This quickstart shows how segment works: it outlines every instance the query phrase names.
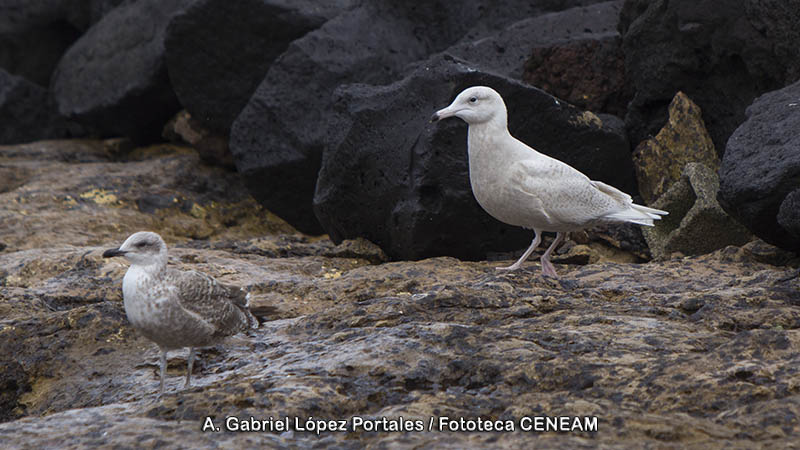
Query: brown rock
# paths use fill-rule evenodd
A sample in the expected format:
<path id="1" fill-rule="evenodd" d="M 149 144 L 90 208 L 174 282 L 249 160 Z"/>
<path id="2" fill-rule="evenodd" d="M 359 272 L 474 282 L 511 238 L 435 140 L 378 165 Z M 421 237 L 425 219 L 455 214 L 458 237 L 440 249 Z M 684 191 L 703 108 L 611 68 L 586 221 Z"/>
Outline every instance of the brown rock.
<path id="1" fill-rule="evenodd" d="M 626 80 L 624 66 L 624 57 L 619 36 L 608 36 L 601 39 L 590 39 L 556 43 L 550 46 L 534 48 L 525 64 L 523 80 L 575 105 L 588 110 L 624 116 L 628 103 L 633 95 L 632 85 Z"/>
<path id="2" fill-rule="evenodd" d="M 162 133 L 163 137 L 175 143 L 185 143 L 195 148 L 203 161 L 209 164 L 235 169 L 233 158 L 228 147 L 228 140 L 227 136 L 212 132 L 204 127 L 189 114 L 185 109 L 178 113 L 166 124 Z"/>
<path id="3" fill-rule="evenodd" d="M 243 237 L 280 230 L 292 233 L 292 228 L 257 204 L 243 186 L 236 173 L 203 164 L 194 150 L 184 147 L 160 145 L 137 149 L 122 156 L 103 141 L 75 140 L 71 141 L 48 141 L 22 145 L 0 147 L 0 166 L 17 174 L 0 193 L 0 242 L 7 246 L 5 252 L 70 245 L 99 245 L 123 239 L 133 231 L 152 230 L 164 236 L 168 243 L 195 239 Z"/>
<path id="4" fill-rule="evenodd" d="M 633 156 L 640 193 L 644 200 L 650 204 L 660 197 L 670 186 L 680 178 L 684 167 L 687 163 L 696 162 L 704 164 L 716 172 L 720 163 L 710 136 L 705 128 L 700 108 L 681 92 L 677 92 L 669 107 L 669 121 L 656 136 L 640 143 L 634 152 Z"/>

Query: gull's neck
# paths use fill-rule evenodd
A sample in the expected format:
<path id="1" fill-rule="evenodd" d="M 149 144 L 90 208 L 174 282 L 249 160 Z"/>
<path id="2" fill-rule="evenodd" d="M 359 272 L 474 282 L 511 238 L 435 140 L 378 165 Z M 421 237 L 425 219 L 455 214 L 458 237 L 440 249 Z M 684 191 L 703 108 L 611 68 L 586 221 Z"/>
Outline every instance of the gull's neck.
<path id="1" fill-rule="evenodd" d="M 471 156 L 478 156 L 473 153 L 480 152 L 484 149 L 496 146 L 498 140 L 503 140 L 511 137 L 507 127 L 507 123 L 504 117 L 495 117 L 485 122 L 470 124 L 468 128 L 468 150 Z"/>
<path id="2" fill-rule="evenodd" d="M 130 268 L 153 277 L 159 277 L 166 271 L 167 261 L 167 254 L 160 254 L 159 256 L 146 263 L 132 263 Z"/>

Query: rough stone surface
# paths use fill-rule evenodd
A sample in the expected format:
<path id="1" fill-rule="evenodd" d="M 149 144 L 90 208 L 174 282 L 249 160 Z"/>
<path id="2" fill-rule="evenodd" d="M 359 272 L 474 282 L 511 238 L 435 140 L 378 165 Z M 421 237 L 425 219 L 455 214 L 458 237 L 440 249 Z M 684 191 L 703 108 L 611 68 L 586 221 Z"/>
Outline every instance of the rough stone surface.
<path id="1" fill-rule="evenodd" d="M 676 253 L 683 255 L 701 255 L 731 245 L 742 245 L 752 240 L 752 234 L 748 230 L 730 217 L 717 202 L 716 195 L 719 189 L 719 178 L 716 171 L 700 163 L 692 162 L 684 167 L 682 174 L 662 196 L 650 206 L 670 212 L 652 227 L 643 227 L 643 232 L 653 256 L 657 258 L 664 258 Z"/>
<path id="2" fill-rule="evenodd" d="M 97 22 L 108 12 L 127 0 L 0 0 L 0 9 L 3 13 L 0 17 L 0 30 L 16 29 L 53 24 L 59 22 L 64 22 L 79 30 L 84 31 Z"/>
<path id="3" fill-rule="evenodd" d="M 781 204 L 777 218 L 778 224 L 790 234 L 795 240 L 800 240 L 800 189 L 796 189 L 796 190 L 787 195 Z"/>
<path id="4" fill-rule="evenodd" d="M 580 40 L 547 47 L 534 48 L 525 66 L 526 70 L 523 79 L 527 82 L 543 89 L 579 107 L 593 111 L 624 116 L 632 96 L 632 88 L 627 79 L 624 69 L 624 58 L 619 37 L 607 37 L 609 38 Z"/>
<path id="5" fill-rule="evenodd" d="M 23 77 L 45 87 L 49 85 L 52 72 L 65 50 L 92 24 L 96 22 L 108 11 L 124 0 L 1 0 L 0 5 L 0 67 L 12 73 Z"/>
<path id="6" fill-rule="evenodd" d="M 166 41 L 166 61 L 170 79 L 180 102 L 205 128 L 227 135 L 234 120 L 264 77 L 271 63 L 288 47 L 289 43 L 316 28 L 349 6 L 350 0 L 339 0 L 335 2 L 294 2 L 283 0 L 243 0 L 232 2 L 225 0 L 202 0 L 196 2 L 173 19 L 168 27 Z"/>
<path id="7" fill-rule="evenodd" d="M 547 13 L 515 22 L 499 32 L 476 40 L 463 39 L 457 44 L 448 48 L 447 53 L 465 60 L 487 71 L 517 79 L 523 79 L 526 65 L 533 49 L 548 49 L 576 42 L 590 42 L 619 36 L 617 29 L 621 1 L 611 1 L 588 6 L 571 8 L 563 11 Z"/>
<path id="8" fill-rule="evenodd" d="M 158 401 L 158 349 L 127 324 L 120 286 L 127 263 L 101 258 L 102 250 L 124 238 L 130 229 L 160 224 L 131 200 L 114 207 L 89 200 L 65 209 L 62 195 L 82 170 L 92 185 L 116 189 L 121 197 L 141 198 L 151 191 L 147 173 L 155 171 L 172 194 L 195 198 L 218 191 L 241 192 L 245 189 L 221 169 L 202 168 L 194 155 L 163 147 L 135 150 L 126 158 L 109 159 L 102 143 L 60 141 L 2 148 L 2 166 L 28 171 L 28 178 L 0 198 L 0 211 L 12 210 L 26 225 L 2 223 L 0 241 L 8 242 L 10 228 L 17 233 L 0 257 L 0 440 L 8 448 L 121 447 L 297 447 L 546 448 L 779 448 L 793 445 L 800 430 L 800 356 L 799 261 L 758 240 L 741 248 L 727 247 L 709 255 L 640 264 L 604 263 L 559 267 L 562 283 L 538 277 L 538 262 L 528 262 L 520 273 L 497 274 L 492 263 L 463 262 L 449 257 L 388 264 L 378 248 L 362 239 L 335 245 L 328 239 L 303 236 L 284 226 L 220 227 L 206 239 L 190 239 L 189 234 L 161 228 L 171 247 L 170 264 L 181 269 L 197 269 L 249 290 L 262 326 L 246 337 L 200 351 L 190 390 L 180 389 L 187 353 L 173 352 L 168 365 L 167 394 Z M 367 432 L 228 432 L 225 417 L 298 419 L 350 420 L 353 416 L 427 421 L 443 417 L 518 421 L 531 416 L 597 415 L 599 430 L 593 433 Z M 201 170 L 203 182 L 189 182 L 180 166 Z M 262 213 L 252 200 L 235 208 L 256 218 Z M 201 433 L 207 415 L 222 431 Z M 59 231 L 44 235 L 46 222 Z"/>
<path id="9" fill-rule="evenodd" d="M 678 92 L 669 106 L 669 120 L 655 137 L 647 139 L 638 145 L 633 155 L 639 190 L 643 199 L 649 204 L 655 201 L 671 186 L 680 179 L 687 163 L 694 162 L 701 163 L 716 172 L 719 167 L 719 160 L 710 136 L 705 127 L 699 107 L 682 92 Z"/>
<path id="10" fill-rule="evenodd" d="M 469 53 L 450 52 L 473 62 L 479 62 L 481 58 L 475 58 L 473 54 L 486 54 L 491 62 L 483 67 L 494 72 L 505 64 L 514 63 L 513 70 L 508 75 L 521 79 L 577 106 L 594 111 L 624 116 L 633 91 L 625 76 L 624 56 L 622 51 L 620 35 L 617 31 L 622 0 L 619 0 L 547 14 L 514 24 L 492 40 L 485 39 L 477 41 L 470 46 Z"/>
<path id="11" fill-rule="evenodd" d="M 726 211 L 752 231 L 755 235 L 772 244 L 789 250 L 800 251 L 800 240 L 791 230 L 797 230 L 798 222 L 788 222 L 789 213 L 785 212 L 782 219 L 786 225 L 779 223 L 781 205 L 790 193 L 800 188 L 800 136 L 797 131 L 800 127 L 800 81 L 783 89 L 766 94 L 758 98 L 747 110 L 747 119 L 730 138 L 720 169 L 720 203 Z"/>
<path id="12" fill-rule="evenodd" d="M 51 245 L 97 245 L 124 240 L 132 231 L 147 230 L 159 232 L 168 242 L 183 239 L 233 238 L 278 230 L 291 232 L 291 228 L 255 203 L 234 172 L 203 165 L 196 152 L 188 148 L 166 145 L 143 148 L 121 155 L 116 154 L 102 141 L 74 140 L 37 142 L 25 145 L 0 147 L 0 242 L 5 252 L 47 247 Z"/>
<path id="13" fill-rule="evenodd" d="M 234 123 L 231 132 L 231 149 L 237 165 L 253 195 L 269 209 L 303 232 L 320 233 L 322 229 L 314 216 L 312 205 L 316 179 L 334 108 L 332 94 L 338 86 L 348 83 L 387 84 L 400 78 L 410 63 L 426 59 L 431 54 L 442 51 L 460 41 L 470 41 L 490 35 L 510 23 L 543 13 L 598 2 L 589 0 L 573 0 L 538 3 L 521 0 L 501 2 L 474 0 L 459 2 L 428 0 L 417 2 L 401 2 L 392 0 L 366 2 L 334 18 L 318 29 L 291 43 L 287 51 L 271 65 L 266 76 Z"/>
<path id="14" fill-rule="evenodd" d="M 112 10 L 67 50 L 54 72 L 51 86 L 60 114 L 81 121 L 103 136 L 123 135 L 140 141 L 156 139 L 167 120 L 180 108 L 170 84 L 164 59 L 164 47 L 165 29 L 171 17 L 192 0 L 142 0 L 129 3 Z"/>
<path id="15" fill-rule="evenodd" d="M 682 90 L 702 108 L 704 120 L 717 150 L 721 154 L 730 135 L 745 118 L 744 111 L 755 98 L 765 92 L 777 89 L 800 78 L 800 27 L 800 0 L 735 0 L 722 2 L 710 0 L 626 0 L 620 22 L 627 73 L 636 90 L 626 121 L 633 142 L 639 142 L 660 129 L 667 120 L 667 107 L 677 91 Z"/>
<path id="16" fill-rule="evenodd" d="M 63 21 L 58 23 L 8 29 L 4 29 L 0 24 L 0 67 L 11 73 L 27 79 L 43 87 L 48 87 L 52 73 L 61 57 L 68 47 L 80 36 L 80 32 Z"/>
<path id="17" fill-rule="evenodd" d="M 165 126 L 162 135 L 168 141 L 180 144 L 187 144 L 195 149 L 203 160 L 209 164 L 222 166 L 233 170 L 235 167 L 232 156 L 230 153 L 227 139 L 219 134 L 211 132 L 185 110 L 182 110 L 171 119 Z"/>
<path id="18" fill-rule="evenodd" d="M 446 55 L 433 58 L 402 81 L 386 86 L 351 85 L 337 91 L 336 103 L 340 106 L 340 114 L 325 153 L 314 202 L 318 218 L 335 243 L 350 238 L 363 237 L 379 245 L 391 258 L 416 259 L 439 255 L 449 255 L 467 259 L 485 259 L 488 252 L 505 251 L 528 247 L 532 232 L 500 223 L 482 210 L 473 196 L 469 182 L 466 145 L 466 124 L 459 120 L 444 121 L 435 125 L 428 124 L 430 114 L 448 104 L 463 89 L 472 85 L 489 85 L 500 92 L 509 107 L 510 132 L 524 142 L 583 171 L 592 178 L 601 180 L 630 192 L 635 185 L 627 141 L 619 120 L 610 116 L 602 118 L 564 103 L 542 91 L 512 80 L 477 70 L 467 63 Z"/>
<path id="19" fill-rule="evenodd" d="M 43 139 L 68 136 L 70 131 L 79 132 L 79 128 L 70 124 L 57 113 L 44 88 L 21 77 L 11 74 L 0 68 L 0 121 L 3 125 L 0 129 L 0 145 L 27 142 Z"/>

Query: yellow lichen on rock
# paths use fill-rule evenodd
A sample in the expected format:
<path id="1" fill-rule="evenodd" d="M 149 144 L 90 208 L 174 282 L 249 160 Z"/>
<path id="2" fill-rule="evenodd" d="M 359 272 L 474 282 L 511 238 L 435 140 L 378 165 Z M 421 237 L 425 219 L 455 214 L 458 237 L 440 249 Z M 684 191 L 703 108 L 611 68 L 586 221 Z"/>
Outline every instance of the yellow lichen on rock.
<path id="1" fill-rule="evenodd" d="M 583 111 L 583 112 L 573 117 L 570 121 L 571 124 L 576 125 L 599 128 L 603 128 L 603 121 L 595 114 L 590 111 Z"/>
<path id="2" fill-rule="evenodd" d="M 90 200 L 99 205 L 108 206 L 119 206 L 121 203 L 117 196 L 111 191 L 100 188 L 94 188 L 79 195 L 80 198 L 86 200 Z"/>
<path id="3" fill-rule="evenodd" d="M 677 92 L 669 107 L 669 120 L 656 136 L 640 143 L 633 154 L 635 169 L 640 192 L 647 204 L 651 204 L 669 189 L 671 185 L 680 179 L 684 167 L 690 162 L 700 162 L 715 171 L 719 168 L 719 160 L 710 136 L 705 126 L 700 108 L 682 92 Z"/>

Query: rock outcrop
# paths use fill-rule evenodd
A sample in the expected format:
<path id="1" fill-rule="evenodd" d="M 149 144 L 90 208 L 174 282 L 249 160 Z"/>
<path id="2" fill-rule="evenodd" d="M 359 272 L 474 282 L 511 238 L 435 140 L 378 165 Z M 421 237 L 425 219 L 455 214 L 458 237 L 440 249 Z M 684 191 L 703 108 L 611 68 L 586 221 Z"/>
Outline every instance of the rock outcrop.
<path id="1" fill-rule="evenodd" d="M 719 187 L 719 178 L 715 170 L 697 162 L 692 162 L 685 165 L 680 178 L 673 183 L 667 191 L 651 204 L 652 207 L 668 211 L 670 214 L 656 223 L 654 227 L 646 227 L 642 230 L 654 258 L 667 258 L 674 254 L 683 255 L 702 255 L 732 245 L 743 245 L 752 240 L 752 234 L 743 226 L 734 220 L 722 209 L 716 198 Z"/>
<path id="2" fill-rule="evenodd" d="M 292 42 L 287 50 L 271 66 L 265 78 L 234 123 L 231 132 L 231 150 L 251 192 L 263 205 L 303 232 L 320 233 L 322 229 L 314 216 L 312 205 L 316 181 L 328 132 L 334 112 L 333 91 L 340 86 L 351 83 L 388 84 L 402 77 L 408 65 L 422 60 L 455 44 L 484 37 L 513 22 L 545 12 L 599 2 L 570 0 L 549 3 L 543 6 L 528 1 L 516 0 L 501 3 L 479 0 L 454 3 L 440 0 L 406 3 L 389 0 L 379 0 L 362 4 L 333 18 L 318 29 Z"/>
<path id="3" fill-rule="evenodd" d="M 150 141 L 160 136 L 161 130 L 168 119 L 180 109 L 168 77 L 164 56 L 165 29 L 173 15 L 189 4 L 192 0 L 144 0 L 125 4 L 112 10 L 71 46 L 62 57 L 52 77 L 52 93 L 63 116 L 79 121 L 103 136 L 126 136 L 139 141 Z"/>
<path id="4" fill-rule="evenodd" d="M 728 212 L 760 238 L 779 247 L 800 252 L 800 241 L 796 233 L 800 223 L 795 221 L 796 215 L 792 213 L 790 194 L 800 188 L 800 139 L 797 132 L 800 127 L 800 81 L 784 88 L 761 96 L 747 109 L 747 119 L 730 138 L 720 169 L 720 203 Z M 782 204 L 787 201 L 785 210 Z"/>
<path id="5" fill-rule="evenodd" d="M 708 0 L 626 0 L 620 21 L 627 74 L 636 91 L 626 118 L 632 142 L 638 142 L 655 133 L 666 123 L 668 106 L 677 91 L 683 91 L 699 105 L 716 149 L 721 153 L 729 137 L 745 118 L 745 109 L 757 96 L 795 81 L 800 77 L 800 30 L 796 25 L 800 20 L 800 0 L 735 0 L 723 2 Z"/>
<path id="6" fill-rule="evenodd" d="M 271 63 L 288 48 L 290 42 L 321 26 L 324 22 L 349 7 L 350 0 L 330 2 L 271 0 L 242 0 L 231 3 L 225 0 L 201 0 L 194 3 L 170 22 L 165 43 L 167 66 L 171 83 L 180 102 L 199 122 L 212 131 L 225 135 L 229 132 L 231 125 L 264 77 Z"/>
<path id="7" fill-rule="evenodd" d="M 0 5 L 0 67 L 11 73 L 25 78 L 44 87 L 49 85 L 51 75 L 63 53 L 87 29 L 109 11 L 120 4 L 124 0 L 1 0 Z"/>
<path id="8" fill-rule="evenodd" d="M 683 93 L 679 91 L 670 104 L 668 121 L 655 137 L 649 138 L 638 145 L 633 155 L 639 190 L 643 199 L 649 204 L 656 200 L 681 178 L 686 165 L 693 162 L 702 164 L 715 172 L 719 169 L 719 161 L 710 136 L 705 127 L 699 107 Z"/>
<path id="9" fill-rule="evenodd" d="M 71 130 L 79 132 L 80 128 L 64 119 L 58 114 L 47 93 L 46 89 L 21 77 L 13 75 L 0 68 L 0 121 L 3 125 L 0 129 L 0 145 L 21 143 L 44 139 L 64 137 L 69 135 Z"/>

